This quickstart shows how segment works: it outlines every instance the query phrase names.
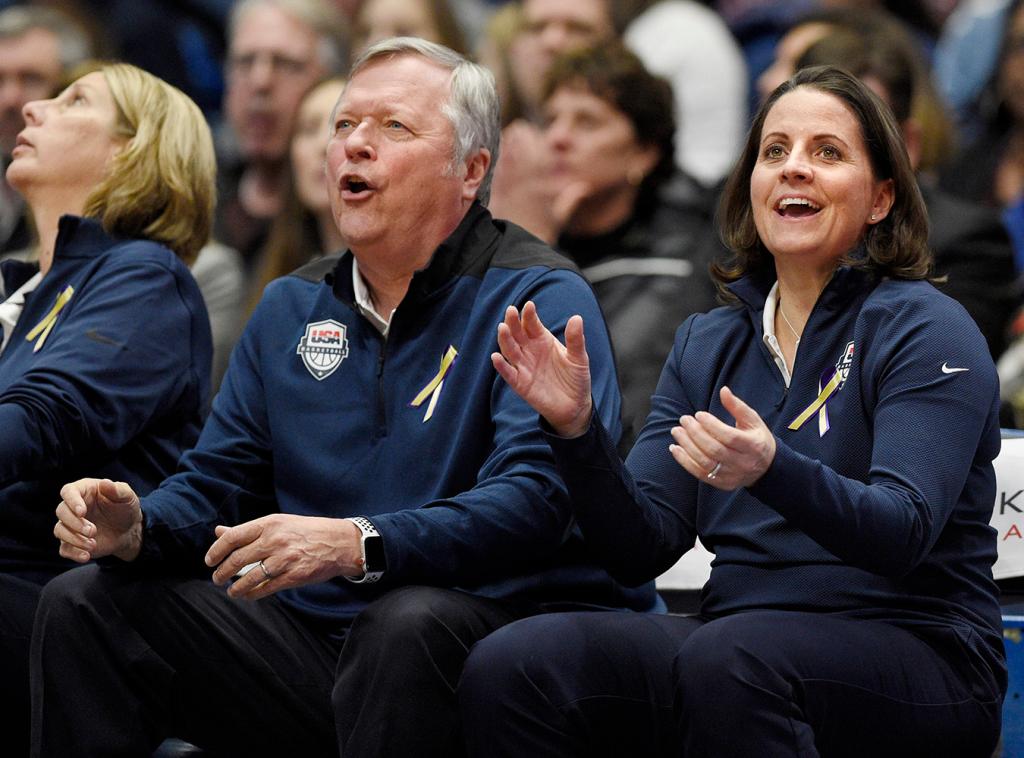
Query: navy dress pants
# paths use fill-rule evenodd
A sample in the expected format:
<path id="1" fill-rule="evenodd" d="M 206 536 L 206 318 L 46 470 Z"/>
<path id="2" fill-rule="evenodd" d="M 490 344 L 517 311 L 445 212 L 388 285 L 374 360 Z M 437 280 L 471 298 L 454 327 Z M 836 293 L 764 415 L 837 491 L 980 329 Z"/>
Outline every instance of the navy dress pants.
<path id="1" fill-rule="evenodd" d="M 714 619 L 619 613 L 555 614 L 523 620 L 500 629 L 474 648 L 465 668 L 459 694 L 471 758 L 565 758 L 569 756 L 684 756 L 688 758 L 783 758 L 787 756 L 909 756 L 989 758 L 998 739 L 1004 681 L 954 638 L 936 645 L 890 623 L 825 614 L 757 610 Z"/>
<path id="2" fill-rule="evenodd" d="M 451 755 L 461 752 L 456 689 L 469 648 L 491 631 L 523 615 L 520 607 L 451 590 L 422 587 L 398 588 L 370 604 L 352 623 L 320 624 L 300 616 L 274 596 L 255 602 L 236 600 L 207 580 L 148 576 L 132 570 L 102 569 L 94 565 L 70 571 L 47 584 L 39 604 L 31 646 L 33 756 L 83 757 L 149 756 L 165 737 L 179 737 L 222 756 L 342 756 L 346 758 Z"/>

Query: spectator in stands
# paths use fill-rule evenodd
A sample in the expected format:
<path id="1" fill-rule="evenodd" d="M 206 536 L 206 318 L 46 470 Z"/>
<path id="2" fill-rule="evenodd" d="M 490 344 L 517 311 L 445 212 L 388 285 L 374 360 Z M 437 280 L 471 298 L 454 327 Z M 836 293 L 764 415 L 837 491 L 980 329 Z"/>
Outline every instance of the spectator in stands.
<path id="1" fill-rule="evenodd" d="M 499 330 L 498 372 L 547 420 L 549 441 L 589 547 L 621 581 L 645 581 L 672 565 L 699 538 L 717 555 L 697 616 L 549 614 L 507 625 L 474 647 L 459 687 L 470 757 L 660 755 L 713 756 L 884 755 L 989 756 L 997 741 L 1006 676 L 999 604 L 991 571 L 997 539 L 989 525 L 996 488 L 992 462 L 1000 448 L 995 370 L 979 330 L 960 306 L 928 284 L 927 218 L 899 130 L 889 110 L 863 83 L 837 68 L 801 70 L 765 101 L 722 197 L 721 230 L 736 259 L 715 272 L 734 303 L 687 320 L 677 334 L 645 428 L 624 466 L 591 410 L 588 358 L 579 317 L 566 325 L 564 346 L 542 326 L 534 307 L 510 308 Z"/>
<path id="2" fill-rule="evenodd" d="M 493 221 L 485 208 L 492 157 L 499 147 L 498 104 L 491 75 L 443 46 L 401 37 L 372 47 L 356 63 L 336 109 L 326 157 L 332 208 L 349 253 L 315 263 L 270 285 L 238 346 L 199 443 L 181 462 L 180 471 L 141 502 L 127 484 L 89 478 L 64 486 L 56 530 L 63 555 L 79 561 L 110 554 L 124 562 L 113 571 L 90 565 L 61 577 L 45 591 L 34 631 L 34 722 L 40 756 L 145 755 L 169 732 L 227 755 L 273 755 L 446 756 L 457 754 L 461 737 L 454 690 L 470 646 L 497 625 L 554 607 L 650 607 L 657 601 L 651 584 L 625 589 L 592 564 L 572 524 L 565 492 L 530 409 L 505 385 L 488 360 L 506 302 L 535 298 L 556 326 L 579 308 L 592 320 L 587 336 L 595 357 L 594 397 L 598 413 L 617 438 L 619 405 L 610 346 L 591 288 L 566 260 L 512 224 Z M 186 573 L 211 570 L 215 583 Z"/>
<path id="3" fill-rule="evenodd" d="M 468 50 L 463 34 L 450 5 L 450 0 L 363 0 L 359 5 L 353 26 L 353 49 L 358 53 L 377 42 L 392 37 L 407 36 L 416 37 L 439 43 L 464 55 Z"/>
<path id="4" fill-rule="evenodd" d="M 220 194 L 215 235 L 218 240 L 239 251 L 249 266 L 264 243 L 272 219 L 282 211 L 288 179 L 287 151 L 296 109 L 303 94 L 316 82 L 330 74 L 341 73 L 347 59 L 347 46 L 343 22 L 336 8 L 325 0 L 239 0 L 230 16 L 225 109 L 232 145 L 221 149 L 219 190 Z"/>
<path id="5" fill-rule="evenodd" d="M 22 108 L 30 101 L 48 98 L 56 92 L 65 70 L 89 57 L 91 52 L 88 36 L 70 20 L 56 9 L 30 6 L 16 6 L 0 10 L 0 257 L 17 251 L 23 258 L 28 255 L 34 239 L 30 216 L 20 195 L 10 187 L 2 175 L 10 161 L 16 137 L 24 126 Z"/>
<path id="6" fill-rule="evenodd" d="M 1010 240 L 997 212 L 980 204 L 960 199 L 939 188 L 926 177 L 918 181 L 929 216 L 929 244 L 934 254 L 936 275 L 947 278 L 939 287 L 967 308 L 984 335 L 994 358 L 998 358 L 1006 346 L 1010 323 L 1021 302 L 1021 292 L 1017 279 Z M 921 126 L 913 116 L 913 106 L 924 69 L 910 40 L 895 34 L 865 34 L 846 29 L 832 32 L 809 47 L 796 62 L 797 69 L 818 65 L 839 65 L 866 83 L 893 110 L 906 144 L 912 166 L 916 171 L 921 161 L 923 133 Z"/>
<path id="7" fill-rule="evenodd" d="M 274 220 L 256 272 L 251 308 L 257 304 L 267 284 L 317 258 L 342 250 L 344 245 L 331 211 L 325 173 L 325 154 L 333 108 L 341 93 L 345 80 L 341 77 L 333 77 L 319 83 L 308 92 L 300 103 L 290 147 L 290 183 L 284 209 Z"/>
<path id="8" fill-rule="evenodd" d="M 713 229 L 710 196 L 674 166 L 675 132 L 671 89 L 665 81 L 650 74 L 636 56 L 617 43 L 578 49 L 555 60 L 548 73 L 543 108 L 544 130 L 520 122 L 507 129 L 501 171 L 496 177 L 491 207 L 495 215 L 515 221 L 569 255 L 593 285 L 611 334 L 622 392 L 627 446 L 641 427 L 677 325 L 689 314 L 715 306 L 715 292 L 707 268 L 720 246 Z"/>
<path id="9" fill-rule="evenodd" d="M 556 57 L 573 49 L 608 41 L 620 36 L 652 73 L 666 78 L 673 87 L 677 128 L 676 163 L 681 169 L 706 185 L 713 185 L 724 176 L 738 151 L 746 121 L 746 75 L 740 50 L 718 15 L 693 0 L 642 0 L 614 5 L 608 0 L 523 0 L 524 33 L 532 39 L 533 55 L 518 57 L 513 62 L 527 61 L 545 73 Z M 521 93 L 527 114 L 538 114 L 542 98 L 543 76 L 518 76 L 516 80 L 534 87 Z"/>
<path id="10" fill-rule="evenodd" d="M 987 85 L 998 65 L 1000 48 L 1007 22 L 1007 12 L 1012 0 L 959 0 L 942 27 L 935 51 L 933 74 L 938 88 L 955 115 L 960 138 L 968 137 L 971 142 L 978 137 L 982 121 L 983 96 Z"/>
<path id="11" fill-rule="evenodd" d="M 1024 2 L 1016 0 L 1007 10 L 1002 47 L 997 68 L 987 87 L 985 98 L 987 107 L 981 136 L 973 143 L 964 148 L 942 177 L 943 186 L 957 195 L 1008 210 L 1007 219 L 1017 238 L 1022 241 L 1018 246 L 1020 260 L 1024 263 Z"/>
<path id="12" fill-rule="evenodd" d="M 26 126 L 19 134 L 7 178 L 29 203 L 40 239 L 38 262 L 5 261 L 0 268 L 0 591 L 0 678 L 4 682 L 1 712 L 5 750 L 21 755 L 27 754 L 29 636 L 42 585 L 74 564 L 55 555 L 50 511 L 66 478 L 94 471 L 125 480 L 146 493 L 175 469 L 179 455 L 194 444 L 209 400 L 210 330 L 200 293 L 187 268 L 210 232 L 214 201 L 215 162 L 209 129 L 198 108 L 180 92 L 134 67 L 115 64 L 83 77 L 54 99 L 29 102 L 24 108 Z"/>
<path id="13" fill-rule="evenodd" d="M 915 68 L 915 91 L 910 110 L 920 132 L 916 170 L 928 174 L 935 173 L 952 154 L 954 141 L 952 127 L 941 100 L 931 80 L 918 42 L 911 37 L 903 21 L 882 9 L 832 7 L 806 14 L 793 24 L 777 44 L 774 62 L 759 77 L 757 84 L 762 100 L 795 72 L 797 60 L 814 43 L 833 31 L 845 30 L 889 48 L 896 47 L 909 49 Z"/>
<path id="14" fill-rule="evenodd" d="M 477 44 L 477 60 L 494 74 L 501 104 L 501 121 L 503 128 L 518 119 L 527 119 L 538 114 L 528 112 L 528 102 L 523 93 L 534 92 L 535 81 L 543 81 L 543 61 L 534 53 L 535 41 L 531 36 L 523 34 L 524 19 L 521 3 L 509 1 L 492 14 Z"/>
<path id="15" fill-rule="evenodd" d="M 636 53 L 650 72 L 663 77 L 671 84 L 676 99 L 676 164 L 687 173 L 708 187 L 718 185 L 730 169 L 740 150 L 748 122 L 748 78 L 744 59 L 738 44 L 721 18 L 704 4 L 690 0 L 626 0 L 612 5 L 626 11 L 623 40 Z"/>

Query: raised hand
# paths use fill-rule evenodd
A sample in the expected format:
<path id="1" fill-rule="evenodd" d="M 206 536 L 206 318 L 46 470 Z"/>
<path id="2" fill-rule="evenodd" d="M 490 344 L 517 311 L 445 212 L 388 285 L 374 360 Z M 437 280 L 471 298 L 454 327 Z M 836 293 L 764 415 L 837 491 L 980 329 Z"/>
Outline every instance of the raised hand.
<path id="1" fill-rule="evenodd" d="M 711 414 L 703 411 L 680 418 L 680 425 L 670 431 L 676 444 L 670 445 L 670 451 L 674 459 L 692 475 L 719 489 L 730 490 L 753 484 L 767 471 L 774 458 L 776 447 L 774 435 L 755 411 L 738 397 L 727 387 L 723 387 L 720 394 L 723 405 L 736 421 L 735 427 L 727 425 Z"/>
<path id="2" fill-rule="evenodd" d="M 62 499 L 56 510 L 57 522 L 52 533 L 61 542 L 59 555 L 83 564 L 94 558 L 112 555 L 127 561 L 134 560 L 141 549 L 142 533 L 142 513 L 139 499 L 130 486 L 123 482 L 88 478 L 64 485 L 60 492 Z"/>
<path id="3" fill-rule="evenodd" d="M 514 306 L 507 307 L 504 321 L 498 325 L 498 343 L 501 353 L 492 353 L 492 363 L 497 371 L 513 389 L 551 425 L 558 434 L 567 437 L 579 436 L 588 428 L 592 411 L 591 383 L 588 356 L 586 352 L 582 318 L 577 315 L 570 318 L 565 328 L 565 346 L 541 323 L 533 301 L 525 303 L 521 316 Z"/>

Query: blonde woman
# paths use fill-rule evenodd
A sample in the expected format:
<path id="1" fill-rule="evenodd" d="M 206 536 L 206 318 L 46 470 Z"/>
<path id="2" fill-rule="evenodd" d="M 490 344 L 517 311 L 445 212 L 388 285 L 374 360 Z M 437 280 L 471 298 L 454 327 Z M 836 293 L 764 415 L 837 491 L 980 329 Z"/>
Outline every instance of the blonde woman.
<path id="1" fill-rule="evenodd" d="M 73 565 L 58 556 L 51 523 L 61 484 L 77 472 L 97 471 L 148 491 L 173 470 L 180 454 L 195 442 L 208 399 L 211 352 L 210 324 L 198 289 L 187 267 L 209 236 L 213 213 L 215 164 L 210 132 L 198 108 L 181 92 L 133 66 L 115 64 L 83 76 L 53 99 L 28 103 L 23 110 L 26 126 L 18 136 L 6 178 L 30 206 L 40 239 L 38 262 L 5 261 L 0 269 L 0 539 L 0 680 L 4 681 L 3 732 L 14 744 L 10 754 L 27 753 L 27 645 L 38 595 L 44 582 Z"/>

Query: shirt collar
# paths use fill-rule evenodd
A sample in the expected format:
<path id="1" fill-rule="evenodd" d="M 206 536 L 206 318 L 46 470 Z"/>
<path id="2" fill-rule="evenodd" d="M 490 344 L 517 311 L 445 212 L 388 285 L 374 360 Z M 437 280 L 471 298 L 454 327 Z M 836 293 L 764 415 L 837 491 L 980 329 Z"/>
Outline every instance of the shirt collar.
<path id="1" fill-rule="evenodd" d="M 0 329 L 2 333 L 0 337 L 0 353 L 5 348 L 24 307 L 26 296 L 37 287 L 43 276 L 42 272 L 38 272 L 26 281 L 5 300 L 0 305 Z"/>
<path id="2" fill-rule="evenodd" d="M 774 329 L 775 313 L 778 306 L 778 282 L 776 281 L 769 291 L 765 302 L 762 316 L 763 336 L 763 341 L 781 372 L 787 387 L 791 384 L 791 375 L 786 363 Z"/>
<path id="3" fill-rule="evenodd" d="M 425 268 L 415 273 L 400 306 L 404 313 L 417 308 L 460 276 L 475 272 L 482 273 L 500 241 L 500 234 L 486 208 L 475 201 L 456 229 L 437 249 Z M 394 311 L 385 318 L 374 309 L 367 285 L 359 273 L 355 257 L 349 249 L 337 259 L 325 259 L 310 270 L 310 275 L 316 270 L 315 278 L 323 280 L 339 299 L 356 307 L 386 336 Z M 352 269 L 351 280 L 344 272 L 350 260 Z M 352 281 L 352 292 L 348 292 L 348 281 Z"/>
<path id="4" fill-rule="evenodd" d="M 94 257 L 108 250 L 116 240 L 104 230 L 99 220 L 95 218 L 64 215 L 58 221 L 58 234 L 55 244 L 54 259 L 73 257 Z M 73 249 L 67 249 L 73 244 Z"/>
<path id="5" fill-rule="evenodd" d="M 352 261 L 352 276 L 354 297 L 356 305 L 362 313 L 383 336 L 387 338 L 390 327 L 390 323 L 395 311 L 394 309 L 385 317 L 378 313 L 373 304 L 369 289 L 360 273 L 357 261 L 353 256 Z"/>

